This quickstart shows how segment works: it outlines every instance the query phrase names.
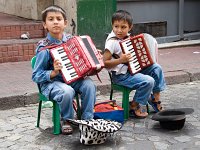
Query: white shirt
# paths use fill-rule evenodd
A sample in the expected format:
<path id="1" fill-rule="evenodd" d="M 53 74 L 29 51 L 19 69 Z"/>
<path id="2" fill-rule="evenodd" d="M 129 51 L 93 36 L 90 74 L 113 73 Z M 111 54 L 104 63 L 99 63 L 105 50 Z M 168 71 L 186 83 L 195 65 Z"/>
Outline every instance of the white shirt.
<path id="1" fill-rule="evenodd" d="M 119 43 L 121 40 L 122 39 L 118 39 L 113 31 L 108 35 L 108 36 L 106 40 L 105 47 L 105 49 L 109 50 L 112 55 L 115 54 L 116 54 L 120 57 L 122 53 L 122 51 Z M 110 71 L 108 72 L 115 71 L 116 73 L 117 74 L 126 74 L 128 67 L 129 66 L 122 64 L 120 64 L 112 68 L 106 70 Z M 114 59 L 116 58 L 111 58 Z"/>

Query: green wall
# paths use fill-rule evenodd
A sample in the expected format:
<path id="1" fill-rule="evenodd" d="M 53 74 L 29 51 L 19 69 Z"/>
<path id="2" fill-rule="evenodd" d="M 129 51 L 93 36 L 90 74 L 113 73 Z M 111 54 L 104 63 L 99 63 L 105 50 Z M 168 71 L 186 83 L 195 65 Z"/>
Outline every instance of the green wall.
<path id="1" fill-rule="evenodd" d="M 109 33 L 111 30 L 111 17 L 113 13 L 116 9 L 116 0 L 78 0 L 77 7 L 77 34 L 80 35 L 89 35 L 93 40 L 93 41 L 97 48 L 101 49 L 103 50 L 106 37 L 107 36 L 106 33 Z"/>

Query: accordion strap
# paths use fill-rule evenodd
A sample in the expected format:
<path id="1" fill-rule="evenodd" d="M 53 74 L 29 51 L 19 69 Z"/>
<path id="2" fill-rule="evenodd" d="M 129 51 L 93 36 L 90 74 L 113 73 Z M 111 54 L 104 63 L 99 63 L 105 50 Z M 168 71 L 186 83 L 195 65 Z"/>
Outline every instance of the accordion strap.
<path id="1" fill-rule="evenodd" d="M 102 82 L 100 78 L 98 72 L 96 75 L 99 81 L 102 83 Z"/>
<path id="2" fill-rule="evenodd" d="M 39 51 L 46 50 L 44 49 L 49 49 L 57 47 L 59 45 L 54 45 L 56 44 L 53 45 L 45 46 L 40 49 Z"/>

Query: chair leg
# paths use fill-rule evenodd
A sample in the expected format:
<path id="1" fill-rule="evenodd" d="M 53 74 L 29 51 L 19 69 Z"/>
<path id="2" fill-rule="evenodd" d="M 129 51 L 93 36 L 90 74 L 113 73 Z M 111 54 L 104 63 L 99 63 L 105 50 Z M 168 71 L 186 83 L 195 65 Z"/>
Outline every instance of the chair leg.
<path id="1" fill-rule="evenodd" d="M 125 90 L 123 92 L 122 106 L 124 110 L 124 118 L 126 121 L 129 117 L 129 92 Z"/>
<path id="2" fill-rule="evenodd" d="M 56 134 L 60 134 L 61 131 L 60 126 L 60 114 L 59 107 L 57 103 L 58 102 L 53 101 L 53 125 L 54 123 L 53 129 L 53 133 Z"/>
<path id="3" fill-rule="evenodd" d="M 39 101 L 38 112 L 37 123 L 36 127 L 39 127 L 40 121 L 41 111 L 42 101 L 41 100 Z"/>
<path id="4" fill-rule="evenodd" d="M 110 96 L 110 100 L 112 100 L 113 94 L 113 89 L 111 89 Z M 111 88 L 112 88 L 112 87 L 111 86 Z"/>
<path id="5" fill-rule="evenodd" d="M 78 119 L 81 119 L 81 109 L 79 101 L 79 97 L 77 93 L 76 95 L 76 99 L 77 107 L 77 115 Z"/>
<path id="6" fill-rule="evenodd" d="M 149 114 L 150 113 L 149 106 L 150 105 L 146 104 L 147 113 Z"/>

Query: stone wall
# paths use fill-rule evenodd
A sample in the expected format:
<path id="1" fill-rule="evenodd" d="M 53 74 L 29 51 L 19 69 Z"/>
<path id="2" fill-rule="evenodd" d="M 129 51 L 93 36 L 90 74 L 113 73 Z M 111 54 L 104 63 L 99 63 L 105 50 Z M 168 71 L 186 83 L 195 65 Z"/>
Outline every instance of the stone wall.
<path id="1" fill-rule="evenodd" d="M 47 6 L 52 4 L 53 0 L 0 0 L 0 12 L 2 12 L 8 14 L 19 16 L 25 18 L 37 20 L 40 20 L 41 16 L 40 18 L 41 10 L 42 10 Z"/>
<path id="2" fill-rule="evenodd" d="M 0 0 L 0 12 L 2 12 L 8 14 L 19 16 L 25 18 L 37 20 L 41 20 L 41 11 L 45 9 L 48 6 L 53 4 L 61 6 L 66 12 L 68 21 L 68 26 L 66 30 L 66 32 L 73 34 L 73 35 L 77 33 L 77 10 L 77 1 L 75 0 Z"/>
<path id="3" fill-rule="evenodd" d="M 66 29 L 66 32 L 72 34 L 72 35 L 76 35 L 77 33 L 77 1 L 75 0 L 54 0 L 54 4 L 62 7 L 66 12 L 68 23 L 68 25 Z"/>

